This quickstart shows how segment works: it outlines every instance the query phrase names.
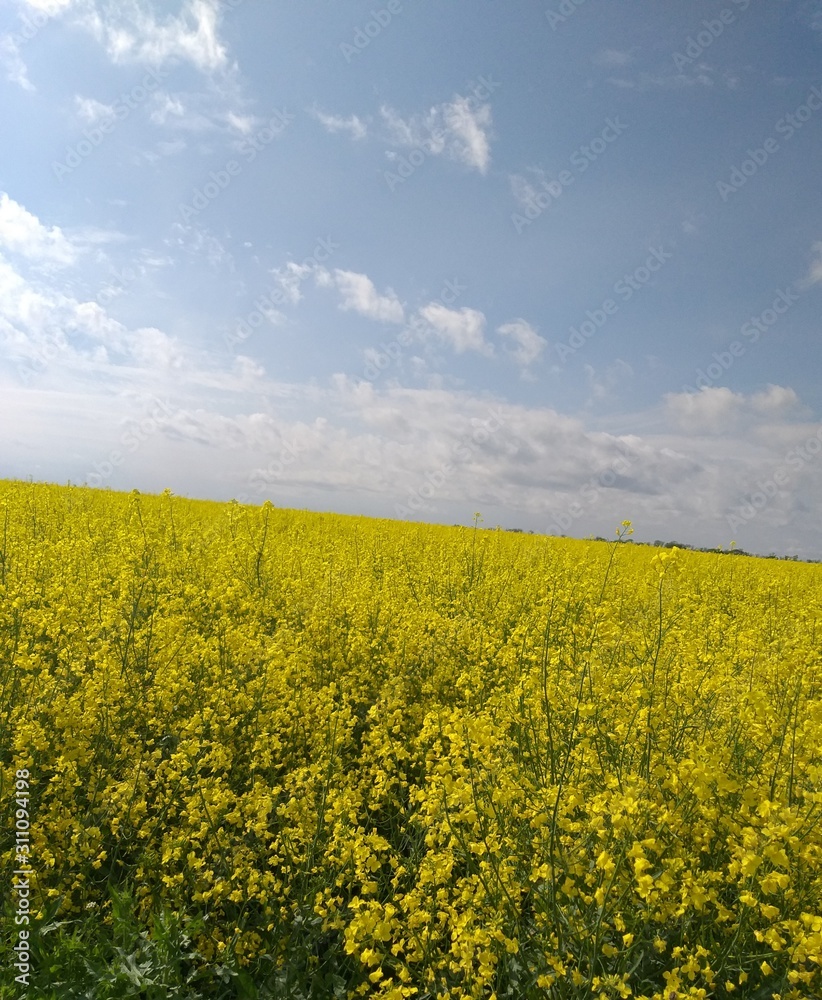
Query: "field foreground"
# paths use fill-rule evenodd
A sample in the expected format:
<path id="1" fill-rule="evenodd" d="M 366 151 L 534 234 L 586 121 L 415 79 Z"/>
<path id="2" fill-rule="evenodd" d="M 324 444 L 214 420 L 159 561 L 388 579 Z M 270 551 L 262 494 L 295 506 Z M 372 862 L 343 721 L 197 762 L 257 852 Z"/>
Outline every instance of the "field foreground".
<path id="1" fill-rule="evenodd" d="M 0 852 L 4 923 L 0 997 L 65 997 L 577 998 L 810 998 L 822 996 L 822 567 L 730 556 L 412 524 L 75 488 L 0 482 Z M 13 873 L 27 859 L 31 867 L 30 979 L 22 986 L 9 958 L 20 928 Z M 14 832 L 23 787 L 31 850 L 23 856 Z"/>

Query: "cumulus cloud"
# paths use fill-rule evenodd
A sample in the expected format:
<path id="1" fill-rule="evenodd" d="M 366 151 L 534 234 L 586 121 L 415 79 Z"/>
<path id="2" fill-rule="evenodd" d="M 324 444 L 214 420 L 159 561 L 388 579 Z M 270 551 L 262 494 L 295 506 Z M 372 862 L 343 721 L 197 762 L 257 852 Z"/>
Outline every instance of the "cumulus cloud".
<path id="1" fill-rule="evenodd" d="M 57 277 L 63 268 L 76 263 L 80 247 L 89 246 L 98 247 L 119 238 L 119 234 L 92 228 L 83 232 L 80 240 L 70 241 L 58 226 L 48 228 L 22 206 L 4 194 L 0 198 L 0 247 L 9 257 L 0 254 L 0 340 L 3 344 L 5 358 L 15 366 L 21 379 L 28 384 L 32 373 L 40 374 L 52 368 L 63 373 L 107 369 L 111 375 L 129 369 L 160 371 L 181 368 L 184 354 L 175 338 L 154 327 L 143 327 L 131 330 L 113 317 L 99 302 L 79 299 L 69 291 L 72 286 Z"/>
<path id="2" fill-rule="evenodd" d="M 152 369 L 162 370 L 167 369 L 179 369 L 183 363 L 183 355 L 175 339 L 155 327 L 139 328 L 128 337 L 130 353 L 139 365 Z"/>
<path id="3" fill-rule="evenodd" d="M 318 284 L 322 287 L 336 287 L 341 296 L 340 308 L 347 311 L 353 311 L 372 320 L 394 323 L 402 323 L 404 318 L 404 309 L 393 290 L 389 288 L 383 296 L 379 294 L 374 284 L 366 274 L 338 269 L 331 272 L 319 267 L 315 276 Z"/>
<path id="4" fill-rule="evenodd" d="M 244 355 L 237 355 L 234 361 L 233 370 L 239 376 L 241 380 L 248 383 L 258 379 L 265 375 L 265 368 L 253 359 Z"/>
<path id="5" fill-rule="evenodd" d="M 605 430 L 591 418 L 572 417 L 541 405 L 514 404 L 491 396 L 440 387 L 413 389 L 394 384 L 382 387 L 340 374 L 323 384 L 289 384 L 270 379 L 256 359 L 240 355 L 222 371 L 192 373 L 174 339 L 151 327 L 129 331 L 93 304 L 33 296 L 33 289 L 7 269 L 0 268 L 0 338 L 12 354 L 12 339 L 25 325 L 67 331 L 63 352 L 72 351 L 73 323 L 94 340 L 95 354 L 86 361 L 106 374 L 106 387 L 70 397 L 67 387 L 70 369 L 61 369 L 60 378 L 32 393 L 12 384 L 0 397 L 0 415 L 27 415 L 14 441 L 43 460 L 57 448 L 76 451 L 78 440 L 98 459 L 112 448 L 104 432 L 117 424 L 111 377 L 128 364 L 141 366 L 130 385 L 173 384 L 176 401 L 149 444 L 110 480 L 113 488 L 131 488 L 134 479 L 183 492 L 242 497 L 257 503 L 268 497 L 283 505 L 327 507 L 333 494 L 335 509 L 454 523 L 481 509 L 488 523 L 501 522 L 556 534 L 609 536 L 623 518 L 633 519 L 639 539 L 672 538 L 698 545 L 738 543 L 751 551 L 822 550 L 822 427 L 805 422 L 801 402 L 790 387 L 772 385 L 749 395 L 721 388 L 669 397 L 660 420 L 658 409 L 631 416 L 642 432 L 627 431 L 611 413 Z M 478 311 L 450 310 L 429 304 L 428 315 L 448 342 L 480 345 L 485 318 Z M 740 530 L 730 528 L 729 514 L 742 509 L 750 494 L 778 477 L 779 490 L 769 490 L 767 504 Z M 81 479 L 90 463 L 65 468 L 65 475 Z M 250 400 L 263 401 L 269 412 L 249 409 Z M 201 448 L 210 449 L 209 462 L 199 457 Z"/>
<path id="6" fill-rule="evenodd" d="M 721 435 L 762 420 L 799 418 L 804 415 L 804 408 L 792 388 L 769 384 L 764 390 L 748 396 L 725 387 L 702 387 L 698 393 L 672 393 L 665 396 L 666 411 L 676 427 L 688 433 Z"/>
<path id="7" fill-rule="evenodd" d="M 451 309 L 437 302 L 432 302 L 420 309 L 419 314 L 442 341 L 459 354 L 472 350 L 487 356 L 493 355 L 493 345 L 486 341 L 484 334 L 486 319 L 482 312 L 468 307 L 463 307 L 459 310 Z"/>
<path id="8" fill-rule="evenodd" d="M 12 199 L 5 192 L 0 195 L 0 248 L 20 255 L 31 261 L 61 266 L 67 266 L 76 262 L 78 250 L 57 226 L 49 228 L 43 225 L 38 218 Z"/>
<path id="9" fill-rule="evenodd" d="M 97 301 L 82 301 L 55 288 L 34 284 L 0 258 L 0 340 L 5 341 L 5 353 L 17 366 L 18 372 L 40 372 L 55 366 L 63 372 L 87 370 L 90 365 L 107 368 L 110 375 L 132 368 L 158 372 L 182 367 L 184 356 L 178 340 L 156 328 L 148 327 L 131 330 L 111 316 Z"/>

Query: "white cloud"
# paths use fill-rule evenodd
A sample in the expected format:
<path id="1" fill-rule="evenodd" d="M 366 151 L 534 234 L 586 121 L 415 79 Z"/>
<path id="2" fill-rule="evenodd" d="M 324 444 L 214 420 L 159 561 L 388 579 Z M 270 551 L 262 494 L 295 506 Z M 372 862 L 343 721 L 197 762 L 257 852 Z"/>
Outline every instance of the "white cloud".
<path id="1" fill-rule="evenodd" d="M 323 126 L 326 130 L 332 133 L 347 132 L 353 140 L 359 140 L 365 138 L 367 134 L 367 126 L 359 117 L 353 114 L 346 118 L 325 113 L 314 107 L 311 113 Z"/>
<path id="2" fill-rule="evenodd" d="M 47 228 L 32 214 L 3 192 L 0 196 L 0 248 L 19 254 L 32 261 L 62 266 L 72 265 L 77 257 L 77 250 L 67 238 L 59 227 Z"/>
<path id="3" fill-rule="evenodd" d="M 7 79 L 26 90 L 31 91 L 35 89 L 28 77 L 27 67 L 21 56 L 18 45 L 12 36 L 7 35 L 0 37 L 0 62 L 5 67 Z"/>
<path id="4" fill-rule="evenodd" d="M 142 366 L 152 369 L 178 369 L 182 366 L 184 358 L 175 339 L 157 328 L 149 327 L 139 329 L 129 336 L 129 343 L 131 355 Z"/>
<path id="5" fill-rule="evenodd" d="M 27 16 L 38 29 L 43 18 L 51 17 L 72 9 L 77 11 L 77 23 L 89 31 L 105 49 L 110 59 L 116 63 L 139 63 L 157 68 L 176 60 L 187 62 L 203 73 L 225 72 L 231 69 L 227 48 L 219 33 L 222 5 L 220 0 L 185 0 L 178 15 L 159 16 L 155 8 L 160 6 L 141 0 L 122 0 L 118 3 L 103 3 L 98 0 L 25 0 L 32 14 Z M 0 40 L 0 60 L 5 65 L 8 78 L 27 89 L 34 89 L 28 78 L 25 65 L 13 36 L 5 35 Z"/>
<path id="6" fill-rule="evenodd" d="M 225 119 L 229 127 L 243 135 L 249 135 L 253 130 L 257 123 L 257 119 L 251 115 L 244 115 L 231 111 L 226 114 Z"/>
<path id="7" fill-rule="evenodd" d="M 770 384 L 767 388 L 749 397 L 751 407 L 757 414 L 770 415 L 777 417 L 806 416 L 805 409 L 793 388 Z"/>
<path id="8" fill-rule="evenodd" d="M 283 295 L 290 304 L 298 304 L 303 297 L 299 287 L 316 269 L 309 264 L 299 264 L 290 260 L 283 268 L 274 269 L 273 273 L 276 281 Z"/>
<path id="9" fill-rule="evenodd" d="M 242 381 L 249 383 L 262 377 L 266 374 L 264 367 L 250 357 L 243 355 L 239 355 L 235 358 L 233 368 Z"/>
<path id="10" fill-rule="evenodd" d="M 489 133 L 491 125 L 491 109 L 489 104 L 481 105 L 474 109 L 470 100 L 459 96 L 454 102 L 443 106 L 443 115 L 447 128 L 453 136 L 452 148 L 454 156 L 469 166 L 484 174 L 487 170 L 490 160 L 490 148 Z"/>
<path id="11" fill-rule="evenodd" d="M 492 117 L 490 104 L 477 104 L 473 99 L 456 95 L 453 101 L 434 106 L 427 113 L 404 119 L 388 106 L 381 107 L 381 114 L 388 128 L 391 141 L 399 146 L 425 149 L 430 155 L 444 155 L 484 174 L 490 163 L 490 148 Z"/>
<path id="12" fill-rule="evenodd" d="M 702 387 L 698 393 L 673 393 L 665 395 L 665 404 L 668 415 L 679 430 L 693 434 L 724 435 L 769 420 L 787 420 L 804 416 L 805 412 L 794 390 L 788 387 L 769 385 L 766 389 L 748 396 L 725 387 Z"/>
<path id="13" fill-rule="evenodd" d="M 485 321 L 484 313 L 464 306 L 458 310 L 450 309 L 440 303 L 432 302 L 419 310 L 419 314 L 436 332 L 440 338 L 459 354 L 472 350 L 488 356 L 494 355 L 493 346 L 484 339 Z"/>
<path id="14" fill-rule="evenodd" d="M 517 346 L 510 352 L 519 365 L 524 367 L 529 365 L 538 358 L 548 342 L 536 332 L 525 320 L 518 319 L 502 325 L 497 328 L 497 333 L 512 340 Z"/>
<path id="15" fill-rule="evenodd" d="M 198 133 L 227 129 L 241 137 L 249 136 L 259 124 L 259 119 L 253 115 L 240 113 L 232 108 L 219 107 L 223 99 L 233 102 L 238 99 L 230 87 L 226 94 L 189 92 L 171 94 L 160 89 L 151 94 L 149 119 L 153 124 Z"/>
<path id="16" fill-rule="evenodd" d="M 812 259 L 808 275 L 805 282 L 805 286 L 822 283 L 822 242 L 817 242 L 812 246 L 813 259 Z"/>
<path id="17" fill-rule="evenodd" d="M 184 358 L 177 339 L 152 326 L 131 330 L 112 317 L 98 301 L 81 301 L 57 285 L 52 275 L 30 278 L 0 255 L 0 337 L 5 349 L 0 354 L 17 366 L 18 375 L 27 382 L 33 373 L 58 382 L 92 370 L 104 373 L 110 379 L 133 379 L 138 371 L 147 376 L 181 368 Z M 10 231 L 26 256 L 36 267 L 43 259 L 54 260 L 54 234 L 32 223 L 33 217 L 25 213 L 22 226 L 17 225 Z M 98 242 L 105 234 L 94 231 L 87 235 Z M 62 264 L 65 248 L 61 247 L 56 257 Z"/>
<path id="18" fill-rule="evenodd" d="M 173 97 L 164 91 L 157 91 L 152 96 L 153 108 L 150 114 L 150 119 L 154 124 L 165 125 L 171 118 L 182 119 L 186 113 L 186 107 L 178 96 Z"/>
<path id="19" fill-rule="evenodd" d="M 340 309 L 354 311 L 368 318 L 382 322 L 401 323 L 404 318 L 404 310 L 395 293 L 389 288 L 384 296 L 378 293 L 372 281 L 364 274 L 345 270 L 335 269 L 333 275 L 321 270 L 317 274 L 318 284 L 325 286 L 333 283 L 341 294 Z"/>
<path id="20" fill-rule="evenodd" d="M 822 554 L 822 426 L 800 422 L 794 415 L 802 408 L 791 389 L 774 385 L 754 394 L 707 391 L 700 403 L 715 422 L 738 410 L 744 418 L 726 425 L 722 434 L 701 434 L 660 419 L 658 409 L 633 416 L 646 430 L 625 434 L 611 413 L 605 430 L 545 407 L 514 404 L 478 394 L 441 388 L 378 387 L 340 374 L 324 385 L 279 383 L 267 377 L 257 360 L 242 355 L 221 371 L 192 370 L 181 364 L 174 340 L 153 329 L 125 330 L 99 310 L 74 307 L 89 334 L 99 328 L 94 350 L 87 355 L 86 370 L 105 375 L 105 386 L 77 393 L 64 365 L 52 381 L 27 390 L 6 384 L 0 398 L 0 426 L 14 418 L 15 434 L 6 451 L 22 469 L 41 461 L 51 477 L 79 480 L 111 451 L 127 400 L 131 410 L 147 393 L 176 399 L 149 441 L 110 477 L 112 488 L 171 488 L 181 494 L 239 496 L 258 503 L 268 496 L 283 505 L 326 509 L 333 493 L 335 510 L 453 522 L 479 509 L 487 520 L 573 536 L 610 535 L 624 517 L 634 520 L 638 539 L 671 538 L 697 545 L 729 544 L 732 538 L 748 550 Z M 742 528 L 730 527 L 730 516 L 749 504 L 747 498 L 766 489 L 768 503 L 744 517 Z M 103 349 L 113 355 L 119 350 L 136 368 L 110 364 Z M 57 346 L 78 371 L 69 336 Z M 6 311 L 0 307 L 0 336 L 9 345 L 12 334 L 1 321 Z M 262 400 L 268 412 L 248 412 L 250 399 Z M 0 306 L 5 302 L 6 273 L 0 265 Z M 63 319 L 56 300 L 52 319 Z"/>
<path id="21" fill-rule="evenodd" d="M 114 117 L 115 110 L 113 106 L 105 104 L 93 98 L 87 98 L 77 95 L 75 98 L 75 106 L 80 119 L 89 124 L 93 124 L 104 119 L 110 119 Z"/>
<path id="22" fill-rule="evenodd" d="M 226 46 L 219 37 L 220 5 L 217 0 L 186 0 L 180 15 L 158 20 L 153 10 L 135 2 L 105 8 L 105 12 L 94 11 L 86 23 L 114 63 L 137 62 L 159 67 L 173 59 L 185 60 L 204 73 L 228 69 L 228 56 Z"/>
<path id="23" fill-rule="evenodd" d="M 77 2 L 77 0 L 25 0 L 27 6 L 43 13 L 49 16 L 55 16 L 68 8 Z"/>

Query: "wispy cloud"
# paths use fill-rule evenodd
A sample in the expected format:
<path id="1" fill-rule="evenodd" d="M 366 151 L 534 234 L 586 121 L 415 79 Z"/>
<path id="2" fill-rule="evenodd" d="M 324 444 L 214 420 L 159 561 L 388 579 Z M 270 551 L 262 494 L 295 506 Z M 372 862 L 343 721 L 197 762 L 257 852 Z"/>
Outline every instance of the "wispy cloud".
<path id="1" fill-rule="evenodd" d="M 368 132 L 367 125 L 358 116 L 353 114 L 346 118 L 325 113 L 315 107 L 309 112 L 330 133 L 346 132 L 353 140 L 360 140 L 366 137 Z"/>
<path id="2" fill-rule="evenodd" d="M 381 114 L 388 128 L 391 141 L 399 146 L 421 148 L 431 155 L 442 155 L 485 174 L 490 163 L 490 146 L 492 135 L 492 116 L 490 104 L 479 104 L 473 98 L 456 95 L 453 100 L 433 107 L 426 113 L 403 118 L 389 106 L 382 106 Z"/>
<path id="3" fill-rule="evenodd" d="M 78 4 L 79 0 L 25 0 L 26 5 L 36 11 L 41 12 L 49 16 L 54 16 L 69 8 Z"/>
<path id="4" fill-rule="evenodd" d="M 13 37 L 6 35 L 0 38 L 0 62 L 6 70 L 6 77 L 9 81 L 18 85 L 25 90 L 31 91 L 35 89 L 28 76 L 28 71 L 17 44 Z"/>
<path id="5" fill-rule="evenodd" d="M 634 60 L 631 52 L 608 48 L 600 51 L 593 56 L 592 60 L 595 65 L 605 68 L 615 68 L 627 66 Z"/>
<path id="6" fill-rule="evenodd" d="M 179 96 L 172 96 L 164 91 L 157 91 L 152 96 L 153 107 L 150 113 L 150 120 L 156 125 L 164 125 L 171 120 L 176 120 L 181 122 L 186 114 L 186 107 Z"/>
<path id="7" fill-rule="evenodd" d="M 561 193 L 561 187 L 551 180 L 545 170 L 540 167 L 528 167 L 530 177 L 520 174 L 509 174 L 509 181 L 512 195 L 520 207 L 527 208 L 539 205 L 538 197 L 545 199 L 547 195 L 553 198 L 558 196 L 555 192 Z"/>
<path id="8" fill-rule="evenodd" d="M 88 124 L 93 124 L 99 121 L 114 118 L 115 110 L 113 106 L 101 102 L 93 98 L 82 97 L 78 94 L 75 98 L 75 105 L 78 115 L 82 121 Z"/>
<path id="9" fill-rule="evenodd" d="M 158 19 L 154 11 L 138 3 L 127 3 L 93 10 L 87 17 L 87 25 L 106 51 L 112 61 L 118 63 L 137 62 L 157 67 L 176 59 L 189 63 L 202 72 L 209 73 L 229 68 L 228 51 L 219 34 L 220 16 L 220 4 L 215 0 L 186 0 L 179 15 Z"/>
<path id="10" fill-rule="evenodd" d="M 804 282 L 805 287 L 812 285 L 822 283 L 822 241 L 815 243 L 812 248 L 812 258 L 808 274 Z"/>
<path id="11" fill-rule="evenodd" d="M 231 129 L 245 136 L 250 135 L 260 122 L 254 115 L 245 115 L 237 113 L 233 111 L 228 111 L 225 116 L 225 121 Z"/>
<path id="12" fill-rule="evenodd" d="M 655 89 L 672 90 L 700 87 L 710 88 L 720 84 L 731 90 L 739 89 L 740 83 L 740 76 L 727 68 L 720 72 L 715 66 L 701 60 L 675 72 L 664 72 L 654 73 L 644 71 L 631 75 L 626 74 L 609 76 L 606 81 L 617 88 L 644 92 Z M 625 66 L 611 68 L 627 70 Z"/>

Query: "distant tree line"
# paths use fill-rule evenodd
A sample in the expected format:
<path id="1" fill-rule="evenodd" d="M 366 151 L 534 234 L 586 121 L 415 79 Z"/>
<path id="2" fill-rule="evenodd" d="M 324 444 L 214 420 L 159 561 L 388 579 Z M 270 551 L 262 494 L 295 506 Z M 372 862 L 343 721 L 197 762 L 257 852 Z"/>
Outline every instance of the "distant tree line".
<path id="1" fill-rule="evenodd" d="M 698 547 L 677 541 L 663 541 L 658 539 L 653 542 L 636 541 L 630 538 L 622 539 L 622 544 L 633 544 L 670 549 L 675 547 L 680 549 L 708 553 L 739 556 L 747 556 L 756 558 L 779 559 L 777 560 L 811 563 L 821 563 L 821 559 L 800 559 L 798 555 L 784 555 L 780 556 L 773 552 L 764 557 L 736 547 L 725 549 L 718 547 Z M 523 528 L 506 528 L 505 530 L 514 533 L 523 533 Z M 591 540 L 601 542 L 608 542 L 609 540 L 601 536 L 596 536 Z M 535 534 L 532 530 L 528 534 Z M 568 537 L 564 535 L 560 537 Z"/>

